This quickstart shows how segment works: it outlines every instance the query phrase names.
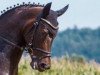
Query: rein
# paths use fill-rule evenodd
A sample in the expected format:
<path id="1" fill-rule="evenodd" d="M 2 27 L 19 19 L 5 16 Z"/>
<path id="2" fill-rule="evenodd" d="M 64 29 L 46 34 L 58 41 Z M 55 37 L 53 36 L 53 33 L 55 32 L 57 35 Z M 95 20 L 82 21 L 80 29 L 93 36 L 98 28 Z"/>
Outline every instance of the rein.
<path id="1" fill-rule="evenodd" d="M 32 61 L 34 61 L 34 62 L 38 60 L 40 60 L 47 57 L 51 57 L 51 52 L 49 52 L 43 49 L 39 48 L 34 48 L 34 45 L 32 49 L 33 41 L 34 38 L 32 38 L 31 42 L 29 42 L 27 46 L 25 48 L 21 47 L 18 45 L 17 45 L 14 43 L 5 38 L 0 36 L 1 40 L 2 39 L 9 44 L 18 48 L 22 50 L 25 50 L 29 52 L 30 54 L 31 52 L 30 56 L 31 54 Z M 44 22 L 52 28 L 52 29 L 57 30 L 58 28 L 58 26 L 56 27 L 51 24 L 48 20 L 42 18 L 39 20 Z M 31 53 L 34 51 L 36 50 L 44 54 L 43 56 L 39 57 L 36 56 Z M 33 37 L 39 25 L 39 21 L 37 21 L 32 25 L 35 25 L 35 28 L 33 32 Z M 34 68 L 35 70 L 35 67 Z"/>
<path id="2" fill-rule="evenodd" d="M 9 44 L 16 47 L 20 49 L 21 49 L 23 48 L 19 46 L 5 38 L 1 36 L 0 37 L 2 39 Z"/>

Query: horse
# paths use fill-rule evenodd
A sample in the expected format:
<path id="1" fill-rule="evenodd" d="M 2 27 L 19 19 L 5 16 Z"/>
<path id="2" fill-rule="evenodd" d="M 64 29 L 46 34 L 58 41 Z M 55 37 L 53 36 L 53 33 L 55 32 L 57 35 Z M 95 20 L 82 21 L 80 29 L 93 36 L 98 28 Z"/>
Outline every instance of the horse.
<path id="1" fill-rule="evenodd" d="M 29 3 L 27 4 L 23 2 L 23 4 L 20 4 L 14 5 L 14 7 L 7 8 L 7 11 L 4 10 L 0 12 L 3 14 L 0 17 L 0 75 L 18 75 L 18 65 L 21 57 L 24 50 L 27 50 L 31 58 L 32 59 L 30 64 L 32 68 L 41 72 L 45 71 L 46 70 L 50 69 L 51 63 L 51 49 L 52 43 L 54 39 L 55 38 L 58 31 L 58 23 L 57 18 L 63 14 L 64 14 L 67 9 L 68 9 L 68 5 L 67 5 L 63 8 L 57 11 L 51 10 L 51 4 L 53 3 L 48 3 L 44 6 L 39 4 Z"/>

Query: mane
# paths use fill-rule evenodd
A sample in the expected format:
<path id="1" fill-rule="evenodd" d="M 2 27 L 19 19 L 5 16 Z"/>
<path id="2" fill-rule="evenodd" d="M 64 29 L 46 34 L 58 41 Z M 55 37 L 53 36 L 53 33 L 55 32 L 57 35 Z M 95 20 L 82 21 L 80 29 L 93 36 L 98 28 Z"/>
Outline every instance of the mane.
<path id="1" fill-rule="evenodd" d="M 42 6 L 40 3 L 37 4 L 33 2 L 34 3 L 28 2 L 29 3 L 22 2 L 22 4 L 17 4 L 12 6 L 14 7 L 11 6 L 6 8 L 6 10 L 1 11 L 1 13 L 0 18 L 4 16 L 6 14 L 11 12 L 17 8 L 26 7 L 44 7 L 44 3 Z"/>

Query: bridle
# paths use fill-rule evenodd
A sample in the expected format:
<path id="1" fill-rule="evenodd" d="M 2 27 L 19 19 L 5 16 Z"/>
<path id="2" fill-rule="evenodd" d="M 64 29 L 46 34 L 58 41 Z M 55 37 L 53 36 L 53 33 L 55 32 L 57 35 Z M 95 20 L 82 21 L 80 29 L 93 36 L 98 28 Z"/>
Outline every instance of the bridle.
<path id="1" fill-rule="evenodd" d="M 21 49 L 28 51 L 30 53 L 32 60 L 32 61 L 36 62 L 34 61 L 40 60 L 47 57 L 51 57 L 51 52 L 49 52 L 46 50 L 39 48 L 32 47 L 33 43 L 33 37 L 32 39 L 27 45 L 25 48 L 23 48 L 18 45 L 17 45 L 14 43 L 5 38 L 0 36 L 0 38 L 7 42 L 9 44 Z M 44 22 L 54 30 L 58 30 L 59 27 L 57 26 L 52 25 L 48 20 L 42 18 L 41 17 L 39 21 L 38 20 L 33 23 L 35 24 L 33 24 L 35 27 L 33 32 L 33 36 L 36 36 L 34 35 L 39 26 L 39 22 L 41 21 L 43 21 Z M 34 50 L 35 51 L 36 50 L 44 54 L 43 56 L 39 57 L 36 56 L 32 54 Z M 35 66 L 35 63 L 34 64 Z M 34 68 L 35 70 L 35 67 Z"/>
<path id="2" fill-rule="evenodd" d="M 30 54 L 32 59 L 32 61 L 36 62 L 34 61 L 40 60 L 44 58 L 51 57 L 51 52 L 49 52 L 46 50 L 39 48 L 35 48 L 33 44 L 33 39 L 35 38 L 32 38 L 30 42 L 28 44 L 26 48 L 26 51 L 27 49 Z M 31 37 L 35 36 L 35 32 L 36 32 L 39 26 L 39 22 L 42 21 L 44 22 L 54 30 L 58 30 L 59 27 L 58 26 L 54 26 L 47 20 L 42 18 L 38 21 L 34 22 L 34 24 L 33 24 L 35 27 L 33 32 L 33 36 Z M 34 52 L 32 51 L 36 51 L 35 50 L 40 52 L 44 55 L 40 57 L 38 57 L 32 54 Z M 33 46 L 33 47 L 32 48 L 32 46 Z M 35 66 L 35 63 L 34 64 Z M 35 67 L 34 68 L 35 70 Z"/>

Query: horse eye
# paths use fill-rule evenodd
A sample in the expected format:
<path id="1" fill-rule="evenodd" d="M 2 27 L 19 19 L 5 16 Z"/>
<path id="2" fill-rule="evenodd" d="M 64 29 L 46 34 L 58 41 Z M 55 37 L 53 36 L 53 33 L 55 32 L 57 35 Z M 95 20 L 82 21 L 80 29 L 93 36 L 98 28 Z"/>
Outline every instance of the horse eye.
<path id="1" fill-rule="evenodd" d="M 54 35 L 49 31 L 48 33 L 51 38 L 53 38 Z"/>
<path id="2" fill-rule="evenodd" d="M 43 32 L 48 33 L 48 30 L 47 29 L 43 29 Z"/>
<path id="3" fill-rule="evenodd" d="M 42 35 L 46 35 L 45 36 L 48 34 L 48 30 L 46 29 L 42 29 L 41 33 L 42 31 Z"/>

